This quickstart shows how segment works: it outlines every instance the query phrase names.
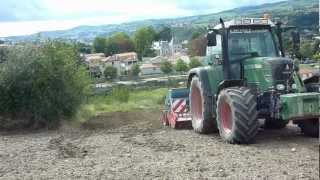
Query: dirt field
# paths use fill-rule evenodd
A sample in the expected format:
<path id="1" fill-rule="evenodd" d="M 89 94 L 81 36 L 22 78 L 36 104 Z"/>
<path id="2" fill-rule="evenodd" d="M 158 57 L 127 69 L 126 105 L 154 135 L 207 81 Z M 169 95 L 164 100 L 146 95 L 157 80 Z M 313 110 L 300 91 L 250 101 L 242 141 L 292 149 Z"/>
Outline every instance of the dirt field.
<path id="1" fill-rule="evenodd" d="M 190 130 L 174 130 L 167 128 L 163 128 L 158 120 L 159 112 L 118 113 L 105 114 L 84 124 L 82 128 L 71 128 L 66 125 L 55 131 L 43 131 L 28 133 L 8 133 L 2 132 L 0 136 L 0 179 L 246 179 L 319 179 L 319 143 L 317 139 L 302 136 L 297 127 L 290 125 L 283 130 L 270 131 L 262 130 L 258 134 L 256 142 L 250 145 L 231 145 L 223 142 L 217 134 L 205 135 L 199 135 Z"/>

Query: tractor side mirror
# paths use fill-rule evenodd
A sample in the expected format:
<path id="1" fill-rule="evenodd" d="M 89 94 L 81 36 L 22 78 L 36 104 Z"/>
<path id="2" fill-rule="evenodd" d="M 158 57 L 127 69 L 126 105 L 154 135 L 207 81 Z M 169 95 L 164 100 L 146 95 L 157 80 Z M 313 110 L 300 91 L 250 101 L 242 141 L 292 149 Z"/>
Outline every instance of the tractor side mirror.
<path id="1" fill-rule="evenodd" d="M 212 46 L 216 46 L 217 45 L 216 38 L 216 33 L 214 31 L 210 31 L 209 33 L 208 31 L 207 38 L 207 46 L 212 47 Z"/>

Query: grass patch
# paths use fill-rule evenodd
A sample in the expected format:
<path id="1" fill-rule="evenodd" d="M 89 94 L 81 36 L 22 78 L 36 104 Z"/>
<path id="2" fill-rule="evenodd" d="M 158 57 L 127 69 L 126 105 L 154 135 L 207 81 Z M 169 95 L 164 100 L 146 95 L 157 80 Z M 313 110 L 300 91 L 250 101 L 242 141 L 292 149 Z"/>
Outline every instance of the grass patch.
<path id="1" fill-rule="evenodd" d="M 161 88 L 153 90 L 132 90 L 115 88 L 110 95 L 99 95 L 91 97 L 86 104 L 82 106 L 75 117 L 77 122 L 84 122 L 93 117 L 98 115 L 102 113 L 111 112 L 126 112 L 142 110 L 152 110 L 161 108 L 163 105 L 164 101 L 163 101 L 168 89 L 166 88 Z"/>

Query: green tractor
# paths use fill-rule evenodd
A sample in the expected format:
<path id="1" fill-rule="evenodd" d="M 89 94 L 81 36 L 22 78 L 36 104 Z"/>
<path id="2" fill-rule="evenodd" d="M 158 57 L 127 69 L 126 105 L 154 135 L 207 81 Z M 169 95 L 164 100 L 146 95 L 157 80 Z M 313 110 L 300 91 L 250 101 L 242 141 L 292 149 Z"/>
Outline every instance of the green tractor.
<path id="1" fill-rule="evenodd" d="M 300 127 L 303 133 L 310 136 L 318 137 L 319 133 L 320 101 L 320 92 L 308 92 L 304 83 L 298 75 L 298 69 L 294 64 L 292 59 L 286 58 L 282 44 L 282 30 L 281 23 L 274 24 L 270 19 L 253 18 L 245 18 L 247 19 L 233 20 L 225 23 L 221 18 L 220 23 L 213 28 L 209 28 L 207 36 L 207 47 L 206 66 L 191 69 L 188 76 L 187 87 L 178 91 L 186 91 L 189 96 L 188 101 L 188 109 L 191 116 L 191 121 L 194 131 L 201 133 L 207 133 L 219 131 L 221 137 L 226 141 L 230 143 L 249 143 L 253 141 L 261 126 L 258 119 L 265 119 L 264 128 L 284 128 L 288 123 L 291 120 Z M 170 90 L 171 94 L 176 90 Z"/>

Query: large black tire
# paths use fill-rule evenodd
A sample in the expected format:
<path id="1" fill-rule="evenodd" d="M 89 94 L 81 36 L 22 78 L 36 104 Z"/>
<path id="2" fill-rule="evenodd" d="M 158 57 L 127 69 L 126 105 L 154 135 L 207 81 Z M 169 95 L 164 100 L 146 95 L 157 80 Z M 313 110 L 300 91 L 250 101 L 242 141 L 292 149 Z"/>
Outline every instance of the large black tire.
<path id="1" fill-rule="evenodd" d="M 267 129 L 280 129 L 285 128 L 289 121 L 283 121 L 282 119 L 266 118 L 264 125 L 264 128 Z"/>
<path id="2" fill-rule="evenodd" d="M 190 86 L 190 92 L 189 96 L 190 104 L 190 111 L 192 119 L 192 126 L 195 132 L 205 134 L 215 132 L 217 131 L 217 127 L 215 119 L 213 117 L 213 109 L 214 111 L 213 102 L 213 98 L 209 95 L 208 88 L 205 88 L 205 84 L 201 82 L 197 76 L 194 76 L 191 81 Z"/>
<path id="3" fill-rule="evenodd" d="M 239 143 L 239 144 L 252 142 L 258 131 L 259 123 L 257 118 L 258 114 L 256 106 L 256 98 L 251 91 L 251 90 L 245 87 L 233 87 L 231 88 L 227 88 L 221 91 L 218 97 L 217 106 L 217 119 L 220 136 L 226 141 L 230 143 Z"/>
<path id="4" fill-rule="evenodd" d="M 316 119 L 303 120 L 298 123 L 298 125 L 300 128 L 303 134 L 305 134 L 307 136 L 314 137 L 318 138 L 319 136 L 319 120 L 318 118 L 314 118 Z"/>

